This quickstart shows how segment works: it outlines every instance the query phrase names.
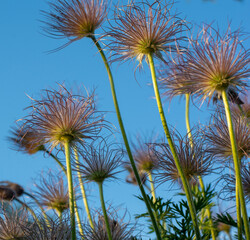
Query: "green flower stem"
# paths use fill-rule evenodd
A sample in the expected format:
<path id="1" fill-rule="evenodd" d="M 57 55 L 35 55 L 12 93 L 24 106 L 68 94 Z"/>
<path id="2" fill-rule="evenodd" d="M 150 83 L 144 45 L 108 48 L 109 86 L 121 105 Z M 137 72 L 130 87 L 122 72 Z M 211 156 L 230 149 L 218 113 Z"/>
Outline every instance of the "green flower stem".
<path id="1" fill-rule="evenodd" d="M 185 116 L 186 124 L 187 131 L 190 142 L 190 146 L 193 147 L 193 142 L 191 130 L 189 118 L 189 111 L 190 107 L 189 109 L 190 103 L 190 94 L 185 94 L 186 100 Z"/>
<path id="2" fill-rule="evenodd" d="M 164 130 L 166 136 L 172 153 L 173 155 L 178 172 L 182 181 L 183 186 L 187 199 L 191 216 L 196 234 L 196 239 L 198 240 L 202 239 L 200 237 L 200 233 L 197 219 L 196 214 L 196 212 L 191 192 L 190 187 L 181 167 L 179 159 L 177 154 L 168 128 L 163 109 L 160 95 L 157 82 L 155 70 L 153 58 L 151 54 L 148 54 L 149 65 L 150 67 L 152 78 L 153 85 L 156 99 L 159 111 L 160 116 Z"/>
<path id="3" fill-rule="evenodd" d="M 14 198 L 14 200 L 16 200 L 18 202 L 29 211 L 38 225 L 38 226 L 42 231 L 42 227 L 40 222 L 33 210 L 26 204 L 17 198 Z"/>
<path id="4" fill-rule="evenodd" d="M 101 204 L 103 213 L 106 226 L 107 233 L 108 235 L 108 239 L 111 240 L 112 240 L 112 236 L 109 223 L 108 216 L 106 210 L 104 198 L 103 191 L 103 182 L 97 182 L 99 187 L 99 191 Z"/>
<path id="5" fill-rule="evenodd" d="M 79 171 L 79 159 L 76 147 L 75 146 L 74 150 L 76 166 L 78 179 L 80 184 L 80 187 L 82 195 L 85 208 L 90 225 L 92 229 L 94 229 L 94 225 L 92 219 L 89 207 L 87 198 L 84 186 L 84 184 L 81 177 L 81 173 Z"/>
<path id="6" fill-rule="evenodd" d="M 75 213 L 77 221 L 78 228 L 81 235 L 82 237 L 84 233 L 83 234 L 83 230 L 81 222 L 79 213 L 75 198 L 74 196 L 74 205 Z M 82 238 L 83 240 L 83 237 Z"/>
<path id="7" fill-rule="evenodd" d="M 211 229 L 211 235 L 213 240 L 216 240 L 216 235 L 213 222 L 211 213 L 210 208 L 207 208 L 206 211 L 209 222 Z M 200 176 L 198 176 L 199 183 L 203 194 L 205 197 L 205 189 L 202 177 Z"/>
<path id="8" fill-rule="evenodd" d="M 67 172 L 64 166 L 61 162 L 55 155 L 51 153 L 47 150 L 43 150 L 47 153 L 58 163 L 62 170 L 65 174 L 66 176 L 67 174 Z"/>
<path id="9" fill-rule="evenodd" d="M 81 234 L 82 235 L 83 235 L 83 231 L 80 219 L 80 217 L 77 205 L 75 198 L 74 196 L 74 203 L 75 213 L 76 217 L 79 230 L 79 231 Z M 65 174 L 67 177 L 67 172 L 64 166 L 61 162 L 56 156 L 49 152 L 50 151 L 45 150 L 46 154 L 47 153 L 58 163 L 62 170 Z"/>
<path id="10" fill-rule="evenodd" d="M 128 141 L 127 137 L 123 123 L 116 95 L 114 83 L 113 78 L 108 62 L 104 53 L 100 45 L 96 39 L 94 38 L 96 37 L 91 37 L 97 47 L 102 58 L 108 74 L 111 88 L 112 95 L 115 107 L 118 120 L 121 131 L 125 145 L 130 161 L 131 165 L 139 187 L 146 206 L 151 219 L 152 224 L 158 240 L 162 240 L 161 235 L 155 218 L 149 202 L 145 191 L 142 183 L 134 160 L 132 154 Z"/>
<path id="11" fill-rule="evenodd" d="M 47 226 L 51 226 L 50 225 L 47 215 L 44 210 L 40 203 L 39 202 L 33 195 L 26 192 L 24 192 L 24 194 L 31 198 L 32 199 L 33 199 L 40 209 L 47 225 Z"/>
<path id="12" fill-rule="evenodd" d="M 148 171 L 147 173 L 149 178 L 151 189 L 151 194 L 153 198 L 153 202 L 157 201 L 156 200 L 155 188 L 154 185 L 151 171 Z"/>
<path id="13" fill-rule="evenodd" d="M 239 196 L 238 185 L 236 182 L 235 186 L 236 198 L 236 206 L 237 210 L 236 208 L 237 216 L 237 222 L 238 236 L 238 240 L 242 240 L 242 228 L 241 213 L 241 209 Z"/>
<path id="14" fill-rule="evenodd" d="M 232 121 L 230 108 L 226 92 L 224 89 L 222 92 L 222 97 L 225 109 L 226 116 L 227 120 L 230 138 L 232 150 L 234 164 L 236 181 L 239 196 L 240 200 L 240 205 L 244 224 L 246 237 L 247 240 L 250 240 L 250 236 L 248 219 L 245 202 L 243 190 L 241 174 L 240 167 L 240 163 L 239 161 L 237 147 L 233 128 L 233 124 Z M 237 220 L 240 221 L 240 219 Z"/>
<path id="15" fill-rule="evenodd" d="M 189 139 L 191 148 L 193 148 L 193 141 L 190 124 L 189 112 L 190 106 L 190 94 L 185 94 L 186 99 L 186 103 L 185 116 L 187 132 Z M 211 235 L 213 240 L 216 240 L 216 235 L 212 218 L 210 208 L 207 208 L 206 210 L 208 219 L 211 226 Z M 205 197 L 205 189 L 202 177 L 200 176 L 198 176 L 199 183 L 203 194 Z"/>
<path id="16" fill-rule="evenodd" d="M 72 240 L 76 240 L 76 234 L 75 219 L 75 215 L 74 200 L 74 196 L 73 183 L 71 166 L 70 155 L 70 145 L 68 139 L 65 139 L 64 144 L 66 161 L 67 171 L 68 188 L 69 196 L 70 216 L 71 222 L 72 236 Z"/>

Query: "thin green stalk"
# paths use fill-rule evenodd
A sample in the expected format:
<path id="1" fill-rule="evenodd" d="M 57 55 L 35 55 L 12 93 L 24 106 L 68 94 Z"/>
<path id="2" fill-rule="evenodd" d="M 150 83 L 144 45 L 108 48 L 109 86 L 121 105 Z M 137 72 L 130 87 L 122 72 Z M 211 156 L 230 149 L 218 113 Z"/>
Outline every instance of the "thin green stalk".
<path id="1" fill-rule="evenodd" d="M 143 198 L 150 216 L 152 224 L 158 240 L 161 240 L 161 234 L 155 218 L 149 202 L 145 191 L 142 183 L 137 169 L 132 154 L 128 141 L 127 137 L 123 123 L 117 99 L 116 94 L 113 78 L 108 62 L 104 53 L 100 45 L 96 39 L 94 38 L 96 37 L 91 37 L 98 49 L 103 61 L 107 71 L 111 88 L 112 95 L 115 108 L 119 124 L 125 145 L 131 165 Z"/>
<path id="2" fill-rule="evenodd" d="M 94 229 L 94 225 L 92 219 L 89 207 L 87 198 L 85 190 L 83 180 L 82 182 L 81 174 L 79 170 L 79 159 L 76 147 L 74 148 L 75 160 L 77 173 L 79 184 L 80 182 L 80 187 L 82 195 L 85 208 L 90 225 L 92 229 Z"/>
<path id="3" fill-rule="evenodd" d="M 17 198 L 14 198 L 15 200 L 21 204 L 22 204 L 22 206 L 26 208 L 31 214 L 38 225 L 39 228 L 42 229 L 41 223 L 40 222 L 33 210 L 26 204 Z"/>
<path id="4" fill-rule="evenodd" d="M 196 213 L 191 192 L 190 187 L 186 178 L 184 174 L 177 154 L 169 131 L 164 113 L 161 101 L 161 99 L 158 87 L 155 70 L 153 58 L 151 54 L 148 54 L 149 65 L 150 67 L 153 85 L 156 99 L 159 112 L 162 123 L 166 137 L 167 137 L 168 143 L 170 147 L 179 174 L 182 181 L 183 186 L 187 199 L 191 216 L 196 234 L 196 240 L 200 240 L 200 234 Z"/>
<path id="5" fill-rule="evenodd" d="M 103 182 L 98 182 L 99 190 L 101 204 L 103 213 L 106 226 L 107 233 L 108 235 L 108 239 L 111 240 L 112 240 L 112 236 L 111 232 L 108 218 L 106 210 L 104 198 L 103 191 Z"/>
<path id="6" fill-rule="evenodd" d="M 241 214 L 242 212 L 243 221 L 245 229 L 246 239 L 250 240 L 250 236 L 248 219 L 245 202 L 243 190 L 241 174 L 240 167 L 240 163 L 239 161 L 237 147 L 234 132 L 229 103 L 226 92 L 224 89 L 222 92 L 222 97 L 225 109 L 226 116 L 227 120 L 230 138 L 232 150 L 233 159 L 234 163 L 235 173 L 237 187 L 240 200 Z M 237 220 L 240 221 L 240 219 Z"/>
<path id="7" fill-rule="evenodd" d="M 74 196 L 74 205 L 75 213 L 77 221 L 78 228 L 80 233 L 82 237 L 83 240 L 83 233 L 84 235 L 82 226 L 79 213 L 77 205 L 75 198 Z"/>
<path id="8" fill-rule="evenodd" d="M 190 106 L 190 94 L 185 94 L 186 100 L 185 118 L 186 122 L 186 126 L 188 135 L 191 148 L 193 148 L 193 141 L 190 124 L 189 112 Z M 211 235 L 213 240 L 216 240 L 216 235 L 212 218 L 210 208 L 207 208 L 206 210 L 208 219 L 211 226 Z M 202 177 L 200 176 L 198 176 L 199 183 L 203 194 L 205 197 L 205 189 Z"/>
<path id="9" fill-rule="evenodd" d="M 45 149 L 44 151 L 47 153 L 58 163 L 62 170 L 65 174 L 66 176 L 67 174 L 67 172 L 64 166 L 61 162 L 55 155 L 51 153 L 47 150 Z"/>
<path id="10" fill-rule="evenodd" d="M 76 217 L 79 230 L 79 231 L 81 234 L 82 235 L 83 235 L 83 231 L 80 219 L 80 217 L 76 201 L 75 196 L 74 198 L 74 203 L 75 213 Z M 65 174 L 67 177 L 67 172 L 64 166 L 56 156 L 49 152 L 50 151 L 45 150 L 46 154 L 47 153 L 58 163 L 62 170 Z"/>
<path id="11" fill-rule="evenodd" d="M 190 94 L 185 94 L 186 100 L 185 116 L 186 124 L 187 131 L 190 142 L 190 146 L 193 147 L 193 142 L 191 130 L 189 118 L 190 100 Z"/>
<path id="12" fill-rule="evenodd" d="M 154 185 L 151 171 L 148 171 L 147 173 L 149 178 L 151 189 L 151 194 L 153 198 L 153 202 L 157 201 L 156 200 L 155 188 Z"/>
<path id="13" fill-rule="evenodd" d="M 65 139 L 64 144 L 66 161 L 67 171 L 68 189 L 69 197 L 70 215 L 71 222 L 72 236 L 72 240 L 76 240 L 76 234 L 75 217 L 74 200 L 74 196 L 73 183 L 71 166 L 70 155 L 70 146 L 68 139 Z"/>
<path id="14" fill-rule="evenodd" d="M 40 209 L 42 213 L 44 218 L 47 225 L 47 226 L 51 226 L 50 225 L 47 215 L 44 210 L 43 208 L 37 199 L 32 195 L 26 192 L 24 192 L 24 194 L 33 199 Z"/>
<path id="15" fill-rule="evenodd" d="M 211 214 L 210 208 L 208 208 L 207 207 L 206 212 L 209 222 L 211 229 L 211 235 L 213 240 L 216 240 L 216 235 L 213 222 Z M 205 196 L 205 189 L 202 177 L 200 176 L 198 176 L 199 184 L 200 184 L 203 195 Z"/>
<path id="16" fill-rule="evenodd" d="M 237 222 L 238 236 L 238 240 L 242 240 L 242 228 L 241 213 L 241 209 L 239 196 L 238 185 L 236 182 L 235 186 L 236 198 L 236 206 L 237 218 Z"/>

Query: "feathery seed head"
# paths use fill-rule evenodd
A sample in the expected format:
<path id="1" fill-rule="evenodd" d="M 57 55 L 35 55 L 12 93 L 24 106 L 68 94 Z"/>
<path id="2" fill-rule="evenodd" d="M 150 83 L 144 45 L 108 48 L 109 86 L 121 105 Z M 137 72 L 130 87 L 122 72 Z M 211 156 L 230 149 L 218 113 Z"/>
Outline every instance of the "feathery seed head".
<path id="1" fill-rule="evenodd" d="M 246 78 L 250 77 L 250 70 L 249 66 L 250 60 L 250 51 L 245 49 L 244 48 L 240 39 L 240 31 L 230 32 L 229 27 L 225 34 L 221 35 L 218 30 L 213 29 L 211 26 L 207 26 L 202 29 L 202 33 L 198 35 L 196 39 L 192 38 L 189 39 L 190 44 L 190 48 L 182 54 L 176 65 L 177 71 L 177 79 L 183 86 L 181 90 L 188 93 L 191 92 L 204 100 L 207 98 L 210 100 L 217 93 L 219 98 L 222 90 L 234 92 L 237 94 L 240 91 L 244 90 L 247 86 Z"/>
<path id="2" fill-rule="evenodd" d="M 60 175 L 56 175 L 50 172 L 49 171 L 48 176 L 44 177 L 41 177 L 40 183 L 38 186 L 36 183 L 36 188 L 35 195 L 36 197 L 39 201 L 41 205 L 47 207 L 48 209 L 52 209 L 57 211 L 57 212 L 61 214 L 69 208 L 69 200 L 67 183 L 65 183 L 63 177 Z"/>
<path id="3" fill-rule="evenodd" d="M 115 24 L 111 25 L 109 34 L 113 39 L 110 44 L 111 49 L 114 53 L 113 54 L 114 60 L 121 60 L 126 61 L 134 58 L 139 61 L 139 66 L 141 65 L 143 60 L 147 59 L 147 55 L 150 54 L 157 58 L 163 60 L 162 52 L 163 53 L 176 50 L 177 41 L 179 41 L 184 38 L 178 35 L 182 32 L 186 22 L 178 18 L 174 15 L 171 15 L 170 11 L 174 3 L 175 2 L 166 3 L 166 1 L 154 1 L 152 5 L 147 1 L 143 1 L 140 3 L 135 3 L 133 0 L 129 5 L 120 7 L 118 6 L 115 12 Z"/>
<path id="4" fill-rule="evenodd" d="M 16 197 L 14 196 L 16 196 L 14 191 L 10 188 L 4 186 L 0 186 L 0 200 L 11 201 Z"/>
<path id="5" fill-rule="evenodd" d="M 8 181 L 0 181 L 0 187 L 5 187 L 10 189 L 16 193 L 14 194 L 18 197 L 21 196 L 24 192 L 24 191 L 23 187 L 18 184 Z"/>
<path id="6" fill-rule="evenodd" d="M 102 124 L 104 121 L 103 116 L 96 111 L 94 99 L 94 94 L 85 97 L 78 95 L 74 95 L 61 86 L 60 91 L 53 91 L 45 90 L 45 96 L 40 100 L 35 100 L 31 107 L 32 111 L 30 115 L 26 119 L 25 123 L 28 127 L 28 131 L 37 132 L 36 138 L 33 141 L 35 145 L 42 142 L 49 145 L 51 151 L 58 145 L 62 146 L 67 140 L 70 144 L 85 143 L 89 139 L 93 139 L 97 137 L 99 132 L 105 126 Z"/>
<path id="7" fill-rule="evenodd" d="M 0 239 L 5 240 L 26 240 L 27 234 L 24 232 L 23 227 L 29 228 L 32 227 L 32 223 L 30 222 L 28 218 L 28 214 L 27 210 L 22 208 L 20 209 L 14 209 L 10 204 L 10 209 L 2 209 L 0 217 Z"/>
<path id="8" fill-rule="evenodd" d="M 137 140 L 137 143 L 134 142 L 132 143 L 134 160 L 135 160 L 138 167 L 138 170 L 144 172 L 150 172 L 157 168 L 158 167 L 157 163 L 157 159 L 150 147 L 149 144 L 153 144 L 153 138 L 146 140 L 148 139 L 143 139 L 146 141 L 143 141 L 141 136 L 138 136 L 136 140 Z"/>
<path id="9" fill-rule="evenodd" d="M 71 240 L 71 229 L 70 224 L 67 217 L 64 216 L 62 219 L 54 219 L 50 218 L 48 219 L 49 223 L 43 219 L 39 219 L 39 225 L 37 222 L 32 225 L 32 227 L 26 228 L 24 228 L 24 230 L 27 235 L 28 236 L 24 239 L 27 240 Z"/>
<path id="10" fill-rule="evenodd" d="M 41 143 L 43 142 L 37 142 L 36 139 L 38 133 L 34 131 L 31 131 L 28 126 L 20 126 L 16 128 L 13 128 L 11 132 L 12 133 L 12 137 L 9 137 L 9 140 L 16 146 L 18 151 L 23 151 L 31 155 L 37 153 L 37 152 L 45 149 L 43 144 Z"/>
<path id="11" fill-rule="evenodd" d="M 129 223 L 125 223 L 124 224 L 123 219 L 119 219 L 116 212 L 110 212 L 108 218 L 109 223 L 112 237 L 113 240 L 130 240 L 134 239 L 132 235 L 135 227 L 130 225 Z M 105 221 L 103 216 L 99 214 L 98 219 L 94 221 L 94 228 L 89 227 L 91 226 L 86 226 L 84 229 L 84 239 L 89 240 L 108 240 L 108 235 L 106 229 Z"/>
<path id="12" fill-rule="evenodd" d="M 105 179 L 115 178 L 115 174 L 119 172 L 117 169 L 121 164 L 121 162 L 123 155 L 121 151 L 116 149 L 112 149 L 112 144 L 108 144 L 103 141 L 96 146 L 93 144 L 88 147 L 84 152 L 80 153 L 83 159 L 83 163 L 76 164 L 75 170 L 80 172 L 83 179 L 87 181 L 93 181 L 97 183 L 102 183 Z"/>
<path id="13" fill-rule="evenodd" d="M 232 159 L 232 151 L 230 137 L 228 128 L 225 114 L 223 109 L 219 108 L 216 113 L 213 117 L 211 121 L 204 134 L 208 148 L 207 151 L 213 155 L 213 156 L 217 157 L 222 160 L 228 160 Z M 248 157 L 250 154 L 250 129 L 247 118 L 243 116 L 237 112 L 232 111 L 232 117 L 234 132 L 239 158 L 240 160 L 244 157 Z"/>
<path id="14" fill-rule="evenodd" d="M 129 174 L 126 178 L 126 182 L 129 183 L 136 185 L 137 185 L 137 181 L 132 168 L 130 164 L 130 163 L 127 162 L 124 164 L 124 168 L 129 172 Z M 142 184 L 146 184 L 147 178 L 147 173 L 139 171 L 139 174 Z"/>
<path id="15" fill-rule="evenodd" d="M 197 176 L 202 176 L 206 175 L 211 172 L 211 166 L 212 164 L 210 155 L 206 154 L 206 150 L 204 148 L 204 141 L 198 133 L 192 133 L 192 146 L 190 145 L 190 141 L 188 135 L 183 137 L 177 132 L 172 133 L 173 139 L 175 143 L 177 155 L 178 155 L 181 166 L 186 177 L 190 182 L 196 181 Z M 169 180 L 173 183 L 180 183 L 180 176 L 173 157 L 172 152 L 169 145 L 165 143 L 159 144 L 154 144 L 154 150 L 159 162 L 159 170 L 156 174 L 159 182 L 164 182 Z"/>
<path id="16" fill-rule="evenodd" d="M 56 0 L 55 3 L 49 3 L 51 10 L 42 12 L 47 20 L 43 21 L 46 25 L 44 28 L 45 32 L 49 34 L 50 36 L 58 38 L 69 38 L 70 42 L 64 46 L 66 46 L 71 43 L 84 37 L 91 37 L 95 34 L 95 30 L 101 26 L 105 19 L 107 14 L 107 1 L 103 0 Z"/>

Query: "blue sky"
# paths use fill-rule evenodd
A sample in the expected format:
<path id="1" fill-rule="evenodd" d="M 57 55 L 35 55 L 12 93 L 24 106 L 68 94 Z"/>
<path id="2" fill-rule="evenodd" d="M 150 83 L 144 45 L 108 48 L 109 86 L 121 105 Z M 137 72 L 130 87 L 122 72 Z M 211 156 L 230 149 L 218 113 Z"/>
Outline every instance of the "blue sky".
<path id="1" fill-rule="evenodd" d="M 1 29 L 0 60 L 0 93 L 1 111 L 0 125 L 1 131 L 0 139 L 1 159 L 0 180 L 8 180 L 19 183 L 27 189 L 32 188 L 34 178 L 38 176 L 43 169 L 57 168 L 52 160 L 44 157 L 40 154 L 29 156 L 11 149 L 11 145 L 7 140 L 11 126 L 15 124 L 16 120 L 22 118 L 28 113 L 23 110 L 31 103 L 27 95 L 38 98 L 42 89 L 56 88 L 58 83 L 64 83 L 68 88 L 76 89 L 84 85 L 89 90 L 96 88 L 99 110 L 107 111 L 107 119 L 118 128 L 106 71 L 97 50 L 89 39 L 83 39 L 74 43 L 62 50 L 52 54 L 45 53 L 64 44 L 68 40 L 57 40 L 46 37 L 42 34 L 41 23 L 42 16 L 40 11 L 48 8 L 46 1 L 30 0 L 23 1 L 17 0 L 9 0 L 0 2 L 0 25 Z M 112 68 L 116 86 L 119 104 L 127 132 L 130 138 L 138 133 L 148 134 L 153 130 L 161 134 L 162 128 L 155 101 L 153 97 L 153 90 L 150 84 L 151 79 L 148 67 L 144 63 L 144 72 L 136 74 L 137 79 L 134 78 L 134 64 L 113 64 Z M 225 29 L 230 21 L 233 30 L 241 26 L 245 32 L 250 32 L 250 1 L 218 0 L 213 1 L 191 0 L 179 0 L 175 6 L 178 12 L 195 26 L 203 22 L 208 23 L 215 22 L 221 29 Z M 121 174 L 121 181 L 105 185 L 105 197 L 111 203 L 127 207 L 132 216 L 137 211 L 139 205 L 143 212 L 143 207 L 134 196 L 139 193 L 138 188 L 126 184 L 124 180 L 125 174 Z M 175 98 L 171 104 L 164 102 L 165 111 L 169 124 L 184 132 L 185 128 L 184 115 L 184 101 Z M 199 110 L 195 107 L 191 107 L 191 123 L 203 122 L 208 116 L 206 106 Z M 169 195 L 168 185 L 160 188 L 163 196 Z M 91 202 L 99 201 L 95 196 L 97 190 L 91 189 Z M 249 48 L 249 39 L 245 43 L 245 47 Z M 121 137 L 117 135 L 118 140 L 122 141 Z M 97 32 L 101 33 L 101 28 Z"/>

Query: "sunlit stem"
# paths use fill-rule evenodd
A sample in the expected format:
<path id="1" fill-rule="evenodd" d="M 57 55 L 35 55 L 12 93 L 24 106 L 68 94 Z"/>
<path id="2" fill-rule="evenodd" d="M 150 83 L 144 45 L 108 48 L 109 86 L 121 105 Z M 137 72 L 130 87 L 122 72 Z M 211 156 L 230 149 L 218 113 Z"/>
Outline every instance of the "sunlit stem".
<path id="1" fill-rule="evenodd" d="M 206 212 L 209 222 L 211 231 L 211 235 L 213 240 L 216 240 L 216 235 L 214 226 L 211 213 L 210 208 L 208 208 L 207 207 Z M 202 177 L 200 176 L 198 176 L 199 183 L 203 194 L 205 197 L 205 189 Z"/>
<path id="2" fill-rule="evenodd" d="M 17 198 L 13 198 L 18 202 L 29 211 L 38 225 L 38 226 L 42 231 L 42 227 L 40 222 L 33 210 L 26 204 Z"/>
<path id="3" fill-rule="evenodd" d="M 238 240 L 242 240 L 242 227 L 241 214 L 241 210 L 240 201 L 238 188 L 237 179 L 236 182 L 235 186 L 236 198 L 236 206 L 237 218 L 237 222 L 238 236 Z"/>
<path id="4" fill-rule="evenodd" d="M 230 138 L 232 151 L 233 158 L 235 171 L 236 182 L 240 201 L 239 201 L 244 224 L 246 237 L 247 240 L 250 240 L 250 236 L 248 219 L 245 202 L 243 190 L 241 174 L 240 165 L 237 148 L 234 132 L 231 114 L 229 103 L 226 92 L 224 89 L 222 92 L 222 97 L 225 109 Z M 238 219 L 239 222 L 242 219 Z M 237 208 L 240 206 L 235 206 Z M 236 194 L 237 196 L 237 191 Z"/>
<path id="5" fill-rule="evenodd" d="M 47 150 L 44 150 L 45 152 L 49 154 L 49 156 L 51 156 L 57 163 L 61 168 L 62 170 L 65 174 L 66 176 L 67 174 L 67 172 L 64 166 L 61 162 L 55 155 L 51 153 Z"/>
<path id="6" fill-rule="evenodd" d="M 112 240 L 112 236 L 110 228 L 109 221 L 105 205 L 104 197 L 103 192 L 103 182 L 98 182 L 99 190 L 101 204 L 104 218 L 106 226 L 107 233 L 108 235 L 108 239 L 111 240 Z"/>
<path id="7" fill-rule="evenodd" d="M 24 194 L 33 199 L 40 209 L 42 213 L 44 218 L 47 225 L 48 226 L 50 226 L 50 224 L 46 213 L 43 208 L 39 202 L 33 195 L 26 192 L 24 192 Z"/>
<path id="8" fill-rule="evenodd" d="M 81 174 L 79 170 L 79 159 L 76 147 L 74 149 L 75 159 L 77 174 L 80 185 L 80 187 L 82 195 L 85 208 L 87 214 L 88 220 L 92 229 L 94 229 L 94 225 L 92 219 L 89 207 L 87 197 L 85 190 L 83 181 L 82 180 Z"/>
<path id="9" fill-rule="evenodd" d="M 72 233 L 71 231 L 72 236 L 72 240 L 76 240 L 76 235 L 75 218 L 75 214 L 74 201 L 74 197 L 73 182 L 71 166 L 70 151 L 70 146 L 68 139 L 65 139 L 64 144 L 66 161 L 67 173 L 68 187 L 69 199 L 70 215 L 71 225 Z"/>
<path id="10" fill-rule="evenodd" d="M 189 112 L 190 106 L 190 94 L 185 94 L 186 99 L 186 103 L 185 116 L 187 132 L 189 140 L 189 142 L 192 149 L 194 144 L 193 141 L 192 134 L 190 124 Z M 210 208 L 207 208 L 206 211 L 209 222 L 211 226 L 211 235 L 213 240 L 216 240 L 216 235 L 212 218 Z M 204 197 L 205 195 L 205 189 L 202 177 L 200 176 L 198 176 L 199 183 L 203 194 Z"/>
<path id="11" fill-rule="evenodd" d="M 193 147 L 193 142 L 191 130 L 189 117 L 190 101 L 190 94 L 185 94 L 186 100 L 185 116 L 186 124 L 187 131 L 190 143 L 190 146 Z"/>
<path id="12" fill-rule="evenodd" d="M 152 175 L 151 171 L 148 171 L 147 173 L 149 178 L 151 190 L 151 194 L 153 198 L 153 202 L 157 201 L 156 200 L 156 197 L 154 184 Z"/>
<path id="13" fill-rule="evenodd" d="M 151 54 L 148 54 L 148 59 L 151 72 L 152 80 L 156 99 L 159 112 L 162 123 L 166 137 L 172 153 L 176 166 L 177 169 L 181 179 L 182 183 L 187 199 L 191 216 L 196 234 L 196 239 L 198 240 L 202 239 L 200 237 L 200 233 L 197 219 L 196 214 L 196 212 L 191 192 L 190 187 L 182 169 L 178 156 L 169 131 L 164 113 L 163 109 L 160 95 L 157 82 L 154 64 L 153 58 Z"/>
<path id="14" fill-rule="evenodd" d="M 123 123 L 117 99 L 114 83 L 113 78 L 108 62 L 104 53 L 100 45 L 96 39 L 94 38 L 96 37 L 91 37 L 98 49 L 103 61 L 107 71 L 111 88 L 112 95 L 115 108 L 119 124 L 123 138 L 124 142 L 130 162 L 132 168 L 139 187 L 146 206 L 151 219 L 152 224 L 156 234 L 158 240 L 162 240 L 161 235 L 155 218 L 149 202 L 145 191 L 142 183 L 137 169 L 132 154 L 128 141 L 127 137 Z"/>
<path id="15" fill-rule="evenodd" d="M 83 227 L 82 226 L 80 217 L 76 201 L 75 197 L 74 200 L 74 205 L 76 218 L 79 231 L 82 237 L 84 233 L 83 232 Z M 82 238 L 83 240 L 83 237 Z"/>

